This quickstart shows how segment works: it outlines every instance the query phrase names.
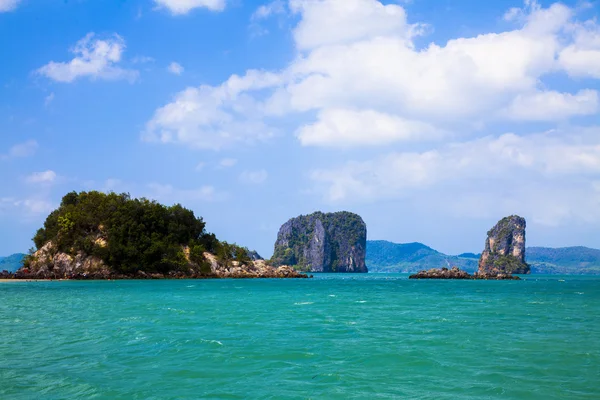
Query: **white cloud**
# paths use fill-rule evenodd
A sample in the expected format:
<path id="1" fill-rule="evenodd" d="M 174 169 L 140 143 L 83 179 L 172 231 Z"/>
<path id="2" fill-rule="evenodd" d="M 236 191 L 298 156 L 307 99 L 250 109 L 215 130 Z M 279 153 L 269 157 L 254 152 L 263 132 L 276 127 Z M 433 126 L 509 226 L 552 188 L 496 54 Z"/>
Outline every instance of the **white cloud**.
<path id="1" fill-rule="evenodd" d="M 439 139 L 442 134 L 430 125 L 422 122 L 409 120 L 371 110 L 364 110 L 358 111 L 342 109 L 326 109 L 319 114 L 317 123 L 304 126 L 296 133 L 302 145 L 311 146 L 348 147 L 370 145 L 380 145 L 400 141 Z"/>
<path id="2" fill-rule="evenodd" d="M 266 170 L 262 169 L 263 170 L 251 171 L 245 171 L 241 173 L 240 178 L 240 182 L 247 184 L 253 184 L 255 185 L 264 183 L 268 179 L 268 174 Z"/>
<path id="3" fill-rule="evenodd" d="M 600 79 L 600 28 L 595 21 L 589 21 L 584 24 L 574 26 L 574 42 L 563 49 L 560 54 L 559 59 L 560 66 L 566 70 L 569 75 L 576 77 L 587 77 Z"/>
<path id="4" fill-rule="evenodd" d="M 294 38 L 299 49 L 308 50 L 327 45 L 340 45 L 352 43 L 361 40 L 390 36 L 408 40 L 420 30 L 418 25 L 408 25 L 406 18 L 406 12 L 401 6 L 392 4 L 384 5 L 378 1 L 368 0 L 290 0 L 290 7 L 293 12 L 301 14 L 301 19 L 294 31 Z"/>
<path id="5" fill-rule="evenodd" d="M 278 14 L 282 14 L 286 12 L 286 6 L 284 0 L 275 0 L 269 3 L 259 6 L 256 10 L 251 16 L 251 20 L 254 21 L 260 20 L 268 18 L 273 15 Z"/>
<path id="6" fill-rule="evenodd" d="M 57 174 L 51 170 L 46 170 L 48 171 L 38 172 L 34 173 L 26 177 L 26 182 L 32 184 L 51 184 L 55 182 L 57 178 Z"/>
<path id="7" fill-rule="evenodd" d="M 36 152 L 39 146 L 36 140 L 28 140 L 28 141 L 21 143 L 15 145 L 10 148 L 8 154 L 0 155 L 0 159 L 4 159 L 5 160 L 13 158 L 21 158 L 33 156 Z"/>
<path id="8" fill-rule="evenodd" d="M 7 12 L 15 10 L 21 0 L 0 0 L 0 12 Z"/>
<path id="9" fill-rule="evenodd" d="M 133 82 L 138 76 L 138 72 L 134 70 L 129 70 L 118 67 L 117 64 L 121 61 L 122 55 L 125 49 L 125 42 L 120 36 L 114 35 L 105 39 L 95 39 L 94 33 L 89 33 L 84 38 L 79 41 L 71 51 L 75 54 L 75 58 L 68 62 L 56 62 L 52 61 L 36 71 L 38 73 L 58 82 L 70 83 L 79 78 L 86 77 L 93 79 L 114 80 L 125 79 Z"/>
<path id="10" fill-rule="evenodd" d="M 229 168 L 235 166 L 237 163 L 237 159 L 229 158 L 223 158 L 219 163 L 219 167 L 222 168 Z"/>
<path id="11" fill-rule="evenodd" d="M 597 91 L 583 89 L 574 94 L 558 92 L 542 81 L 547 76 L 563 70 L 575 75 L 593 76 L 598 26 L 594 20 L 582 23 L 575 21 L 576 10 L 556 2 L 545 9 L 534 1 L 526 1 L 525 7 L 511 11 L 505 16 L 519 25 L 514 29 L 499 33 L 486 33 L 473 37 L 452 39 L 440 44 L 432 43 L 421 49 L 416 49 L 413 39 L 427 30 L 426 25 L 408 23 L 405 10 L 398 4 L 385 5 L 375 0 L 289 0 L 289 8 L 300 18 L 292 33 L 299 52 L 288 67 L 278 72 L 252 70 L 241 76 L 233 75 L 221 85 L 186 89 L 178 94 L 172 102 L 157 110 L 143 134 L 144 139 L 166 143 L 179 143 L 198 148 L 219 149 L 237 142 L 249 143 L 274 136 L 276 123 L 291 117 L 301 144 L 315 146 L 386 145 L 396 141 L 432 139 L 450 127 L 466 137 L 473 134 L 475 128 L 505 120 L 555 121 L 597 113 Z M 257 11 L 256 18 L 271 15 L 267 5 Z M 586 62 L 568 56 L 568 51 L 577 52 Z M 342 116 L 353 120 L 353 125 L 344 120 Z"/>
<path id="12" fill-rule="evenodd" d="M 164 143 L 177 143 L 200 149 L 218 149 L 229 146 L 237 142 L 249 143 L 271 137 L 274 133 L 273 129 L 267 126 L 262 119 L 264 106 L 245 92 L 258 90 L 272 86 L 280 77 L 275 74 L 250 71 L 243 77 L 234 75 L 219 87 L 213 87 L 205 85 L 195 88 L 190 87 L 176 95 L 174 101 L 155 111 L 153 118 L 147 124 L 141 138 L 146 141 Z"/>
<path id="13" fill-rule="evenodd" d="M 509 118 L 517 120 L 542 121 L 551 121 L 568 119 L 573 116 L 584 115 L 592 115 L 600 112 L 600 105 L 598 92 L 594 90 L 582 90 L 575 94 L 561 93 L 554 91 L 538 92 L 518 95 L 504 112 Z"/>
<path id="14" fill-rule="evenodd" d="M 173 15 L 181 15 L 189 13 L 192 10 L 198 8 L 206 8 L 212 11 L 220 11 L 224 10 L 225 6 L 225 0 L 154 0 L 154 2 L 158 8 L 165 8 L 169 10 Z"/>
<path id="15" fill-rule="evenodd" d="M 172 62 L 168 67 L 168 71 L 173 74 L 177 75 L 181 75 L 184 71 L 184 67 L 179 64 L 175 62 Z"/>
<path id="16" fill-rule="evenodd" d="M 584 178 L 588 185 L 600 172 L 600 128 L 570 132 L 556 131 L 526 136 L 506 134 L 496 138 L 486 137 L 463 143 L 450 144 L 439 149 L 416 153 L 391 153 L 371 161 L 351 162 L 336 168 L 312 170 L 311 177 L 329 201 L 361 200 L 366 201 L 417 195 L 423 190 L 443 186 L 460 185 L 471 190 L 485 184 L 492 184 L 496 188 L 489 193 L 497 193 L 498 188 L 512 189 L 528 185 L 532 182 L 557 181 L 572 177 Z"/>

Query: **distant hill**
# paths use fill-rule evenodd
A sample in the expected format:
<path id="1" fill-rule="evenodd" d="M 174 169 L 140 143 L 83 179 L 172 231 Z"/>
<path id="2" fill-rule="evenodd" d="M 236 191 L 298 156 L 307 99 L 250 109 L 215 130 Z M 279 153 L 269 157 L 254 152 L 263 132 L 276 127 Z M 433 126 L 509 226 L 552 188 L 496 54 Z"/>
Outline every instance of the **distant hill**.
<path id="1" fill-rule="evenodd" d="M 18 253 L 7 257 L 0 257 L 0 271 L 6 270 L 10 272 L 13 272 L 19 269 L 23 265 L 23 260 L 26 255 Z"/>
<path id="2" fill-rule="evenodd" d="M 425 269 L 456 266 L 469 272 L 476 272 L 480 254 L 470 253 L 464 253 L 457 256 L 446 255 L 431 248 L 421 243 L 415 243 L 399 244 L 386 241 L 367 241 L 367 251 L 366 260 L 367 266 L 371 272 L 415 272 Z M 600 250 L 583 247 L 549 248 L 538 247 L 531 247 L 526 249 L 526 260 L 531 266 L 531 272 L 537 274 L 600 274 Z"/>
<path id="3" fill-rule="evenodd" d="M 527 262 L 531 265 L 532 273 L 555 274 L 600 274 L 600 250 L 580 246 L 578 247 L 555 248 L 533 247 L 527 248 L 526 253 Z"/>
<path id="4" fill-rule="evenodd" d="M 473 273 L 477 268 L 478 260 L 471 257 L 448 256 L 433 249 L 421 243 L 398 244 L 386 241 L 367 241 L 367 250 L 366 261 L 369 271 L 374 272 L 416 272 L 423 269 L 457 266 L 462 269 Z"/>
<path id="5" fill-rule="evenodd" d="M 474 253 L 463 253 L 461 254 L 460 254 L 456 257 L 463 258 L 470 258 L 479 260 L 480 256 L 481 258 L 481 253 L 476 254 Z"/>

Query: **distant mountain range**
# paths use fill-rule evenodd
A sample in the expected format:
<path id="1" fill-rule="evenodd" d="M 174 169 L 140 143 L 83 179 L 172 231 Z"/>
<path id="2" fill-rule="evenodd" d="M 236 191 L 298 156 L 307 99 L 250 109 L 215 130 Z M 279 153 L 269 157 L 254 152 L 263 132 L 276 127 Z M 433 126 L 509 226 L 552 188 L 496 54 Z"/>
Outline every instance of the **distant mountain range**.
<path id="1" fill-rule="evenodd" d="M 0 257 L 0 272 L 6 270 L 10 272 L 14 272 L 22 266 L 23 260 L 26 255 L 18 253 L 20 254 L 14 254 L 10 256 L 6 257 Z"/>
<path id="2" fill-rule="evenodd" d="M 379 240 L 377 241 L 367 241 L 367 248 L 366 263 L 370 272 L 415 272 L 425 269 L 456 266 L 469 272 L 473 272 L 477 270 L 480 254 L 470 253 L 464 253 L 456 256 L 448 255 L 437 251 L 421 243 L 414 243 L 400 244 Z M 526 249 L 526 260 L 531 266 L 532 273 L 539 274 L 600 274 L 600 250 L 583 247 L 549 248 L 538 247 L 531 247 Z"/>
<path id="3" fill-rule="evenodd" d="M 399 244 L 381 240 L 367 242 L 366 264 L 370 272 L 418 272 L 419 270 L 452 266 L 456 266 L 471 273 L 477 270 L 480 254 L 470 253 L 465 253 L 454 256 L 445 254 L 435 250 L 421 243 L 413 243 Z M 550 248 L 540 247 L 530 247 L 526 249 L 526 258 L 533 274 L 600 274 L 600 250 L 579 246 L 581 247 Z M 0 257 L 0 271 L 6 270 L 12 273 L 21 267 L 25 254 L 14 254 L 7 257 Z"/>

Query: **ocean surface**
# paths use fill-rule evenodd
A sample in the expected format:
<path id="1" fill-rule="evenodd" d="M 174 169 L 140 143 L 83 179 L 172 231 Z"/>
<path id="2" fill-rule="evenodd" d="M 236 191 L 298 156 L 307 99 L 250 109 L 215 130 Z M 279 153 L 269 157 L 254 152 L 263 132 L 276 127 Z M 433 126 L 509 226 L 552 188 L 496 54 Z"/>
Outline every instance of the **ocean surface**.
<path id="1" fill-rule="evenodd" d="M 600 277 L 556 276 L 529 276 L 523 281 L 412 281 L 405 275 L 370 274 L 366 275 L 319 275 L 311 280 L 219 280 L 67 282 L 0 282 L 0 399 L 444 399 L 600 399 Z"/>

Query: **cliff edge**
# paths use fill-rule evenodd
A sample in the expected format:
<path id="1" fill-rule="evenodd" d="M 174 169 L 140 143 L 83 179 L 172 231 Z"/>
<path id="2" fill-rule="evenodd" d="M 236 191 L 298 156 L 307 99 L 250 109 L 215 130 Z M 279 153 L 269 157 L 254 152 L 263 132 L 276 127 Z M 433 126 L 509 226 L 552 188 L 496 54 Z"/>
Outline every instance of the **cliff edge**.
<path id="1" fill-rule="evenodd" d="M 365 223 L 359 215 L 348 212 L 325 213 L 317 212 L 312 214 L 291 219 L 281 226 L 274 248 L 274 253 L 270 263 L 274 265 L 290 265 L 302 271 L 335 273 L 364 273 L 368 272 L 365 262 L 367 229 Z"/>

